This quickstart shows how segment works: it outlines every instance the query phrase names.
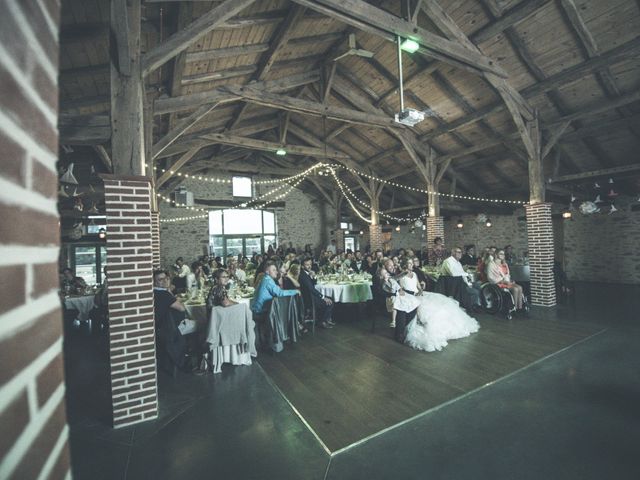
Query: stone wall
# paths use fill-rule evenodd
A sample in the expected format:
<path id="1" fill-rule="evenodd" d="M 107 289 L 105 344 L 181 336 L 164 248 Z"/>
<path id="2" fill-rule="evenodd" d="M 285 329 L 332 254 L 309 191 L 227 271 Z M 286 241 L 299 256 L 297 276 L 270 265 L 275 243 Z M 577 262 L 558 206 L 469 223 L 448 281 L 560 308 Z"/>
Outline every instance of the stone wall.
<path id="1" fill-rule="evenodd" d="M 640 222 L 640 210 L 632 211 L 631 206 L 639 206 L 638 202 L 631 201 L 617 200 L 616 207 L 620 210 L 611 215 L 597 214 L 586 216 L 579 213 L 574 213 L 572 220 L 564 223 L 564 238 L 565 270 L 571 280 L 640 284 Z"/>
<path id="2" fill-rule="evenodd" d="M 58 106 L 58 34 L 60 7 L 58 2 L 45 0 L 38 2 L 4 2 L 0 24 L 0 87 L 0 216 L 3 222 L 0 232 L 0 276 L 3 280 L 0 292 L 0 479 L 62 479 L 70 477 L 62 350 L 62 317 L 58 293 L 59 217 L 57 208 Z"/>
<path id="3" fill-rule="evenodd" d="M 394 229 L 391 233 L 391 249 L 396 250 L 402 248 L 412 248 L 416 252 L 420 251 L 426 240 L 426 231 L 421 228 L 423 227 L 416 227 L 411 231 L 410 225 L 404 224 L 400 226 L 400 230 L 399 232 Z"/>
<path id="4" fill-rule="evenodd" d="M 330 232 L 333 228 L 328 219 L 330 207 L 307 195 L 301 190 L 296 188 L 286 197 L 281 200 L 286 203 L 284 209 L 276 209 L 278 243 L 287 246 L 290 241 L 295 248 L 303 249 L 305 244 L 309 243 L 313 245 L 314 249 L 323 248 L 330 242 Z M 208 251 L 209 239 L 208 218 L 198 218 L 187 221 L 161 223 L 160 243 L 161 257 L 161 264 L 166 267 L 172 265 L 176 258 L 182 256 L 187 263 Z M 209 183 L 188 179 L 180 184 L 195 194 L 193 198 L 215 200 L 232 200 L 232 188 L 230 184 Z M 159 205 L 160 219 L 199 215 L 203 212 L 171 207 L 168 203 L 160 201 Z M 260 185 L 257 190 L 257 194 L 263 194 L 276 187 L 272 185 Z"/>
<path id="5" fill-rule="evenodd" d="M 488 215 L 492 222 L 492 226 L 488 227 L 483 223 L 476 223 L 477 215 L 465 215 L 450 217 L 445 220 L 445 245 L 449 248 L 453 246 L 463 247 L 467 244 L 476 244 L 476 252 L 481 251 L 484 247 L 492 245 L 502 248 L 507 245 L 513 245 L 516 256 L 521 256 L 527 249 L 527 230 L 524 209 L 516 209 L 513 215 Z M 458 219 L 463 219 L 463 228 L 457 228 Z"/>

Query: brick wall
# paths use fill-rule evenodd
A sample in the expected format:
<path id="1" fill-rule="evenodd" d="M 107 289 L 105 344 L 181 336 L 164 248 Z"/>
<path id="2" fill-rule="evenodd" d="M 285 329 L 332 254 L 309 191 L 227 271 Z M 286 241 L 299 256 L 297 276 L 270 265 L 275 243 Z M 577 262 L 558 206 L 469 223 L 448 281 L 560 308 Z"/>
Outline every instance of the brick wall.
<path id="1" fill-rule="evenodd" d="M 286 246 L 290 241 L 295 248 L 303 249 L 305 244 L 310 243 L 316 249 L 325 247 L 330 241 L 330 232 L 333 228 L 327 220 L 327 206 L 308 196 L 301 189 L 295 189 L 285 198 L 281 200 L 285 202 L 285 208 L 276 210 L 278 242 Z M 188 221 L 161 223 L 160 230 L 160 240 L 161 264 L 165 267 L 171 266 L 177 257 L 183 256 L 187 264 L 208 250 L 209 240 L 208 218 L 196 218 Z M 194 194 L 194 198 L 216 200 L 232 200 L 232 188 L 230 184 L 208 183 L 187 179 L 181 184 Z M 167 202 L 159 201 L 160 219 L 196 215 L 203 213 L 180 208 L 171 207 Z M 258 189 L 258 194 L 267 192 L 275 187 L 274 185 L 261 185 Z"/>
<path id="2" fill-rule="evenodd" d="M 640 242 L 640 210 L 632 211 L 631 207 L 639 205 L 636 199 L 620 198 L 616 201 L 616 206 L 619 210 L 611 215 L 603 214 L 583 215 L 575 211 L 572 220 L 563 222 L 564 228 L 564 247 L 565 269 L 570 280 L 640 284 L 640 250 L 637 246 Z"/>
<path id="3" fill-rule="evenodd" d="M 379 225 L 369 225 L 369 239 L 370 251 L 372 252 L 379 249 L 382 249 L 383 247 L 382 226 L 378 224 Z"/>
<path id="4" fill-rule="evenodd" d="M 344 251 L 345 249 L 345 237 L 344 230 L 340 229 L 336 229 L 335 231 L 334 229 L 334 238 L 336 241 L 336 249 Z"/>
<path id="5" fill-rule="evenodd" d="M 391 233 L 391 245 L 392 249 L 396 250 L 400 248 L 412 248 L 414 251 L 419 252 L 426 241 L 426 230 L 423 230 L 422 227 L 415 227 L 412 232 L 409 224 L 402 224 L 399 232 L 394 229 Z"/>
<path id="6" fill-rule="evenodd" d="M 157 211 L 151 211 L 151 225 L 152 247 L 152 264 L 154 268 L 159 268 L 161 264 L 160 259 L 160 235 L 159 212 Z"/>
<path id="7" fill-rule="evenodd" d="M 58 88 L 57 84 L 59 5 L 56 1 L 24 2 L 4 2 L 0 25 L 0 211 L 0 276 L 3 280 L 0 290 L 0 478 L 66 478 L 69 474 L 68 431 L 65 413 L 62 350 L 62 316 L 57 292 L 59 285 L 57 262 L 59 251 L 59 218 L 57 210 L 57 178 L 56 165 L 58 148 L 57 119 Z"/>
<path id="8" fill-rule="evenodd" d="M 445 221 L 445 234 L 448 247 L 458 246 L 463 247 L 468 244 L 476 244 L 476 253 L 481 252 L 483 248 L 492 245 L 503 248 L 507 245 L 512 245 L 517 256 L 522 256 L 523 252 L 528 251 L 527 240 L 527 233 L 524 208 L 519 208 L 511 215 L 489 215 L 493 225 L 487 228 L 485 224 L 476 222 L 477 215 L 465 215 L 453 216 Z M 457 228 L 458 219 L 463 219 L 463 228 Z"/>
<path id="9" fill-rule="evenodd" d="M 551 213 L 552 205 L 548 203 L 540 203 L 526 206 L 527 233 L 530 269 L 531 273 L 531 304 L 541 306 L 552 306 L 556 305 L 555 286 L 553 272 L 554 250 L 553 229 Z"/>
<path id="10" fill-rule="evenodd" d="M 444 223 L 444 217 L 440 216 L 429 216 L 425 218 L 426 230 L 426 237 L 427 245 L 429 246 L 433 245 L 433 242 L 436 237 L 441 237 L 445 245 L 448 245 L 447 240 L 445 236 Z"/>
<path id="11" fill-rule="evenodd" d="M 155 349 L 155 335 L 153 309 L 151 209 L 151 187 L 147 177 L 123 177 L 104 175 L 105 195 L 107 222 L 107 262 L 109 266 L 109 284 L 108 293 L 110 358 L 113 417 L 113 427 L 121 427 L 157 417 L 158 412 Z"/>

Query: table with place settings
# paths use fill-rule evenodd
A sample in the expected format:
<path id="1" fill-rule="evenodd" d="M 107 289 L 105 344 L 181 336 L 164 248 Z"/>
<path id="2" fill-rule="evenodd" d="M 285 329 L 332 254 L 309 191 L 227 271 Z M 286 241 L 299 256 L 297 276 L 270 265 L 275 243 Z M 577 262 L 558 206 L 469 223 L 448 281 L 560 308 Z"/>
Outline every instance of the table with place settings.
<path id="1" fill-rule="evenodd" d="M 371 283 L 370 276 L 364 275 L 355 275 L 336 275 L 320 276 L 315 287 L 323 296 L 330 298 L 337 303 L 362 303 L 372 299 Z"/>

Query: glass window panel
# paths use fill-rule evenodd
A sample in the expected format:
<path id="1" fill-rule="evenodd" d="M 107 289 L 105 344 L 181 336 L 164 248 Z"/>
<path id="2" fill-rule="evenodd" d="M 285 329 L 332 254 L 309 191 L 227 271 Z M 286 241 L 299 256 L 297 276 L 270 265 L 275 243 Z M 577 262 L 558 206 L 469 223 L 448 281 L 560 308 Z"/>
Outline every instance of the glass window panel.
<path id="1" fill-rule="evenodd" d="M 262 223 L 261 214 L 262 214 L 261 210 L 224 210 L 224 235 L 235 234 L 244 234 L 261 233 Z"/>
<path id="2" fill-rule="evenodd" d="M 211 256 L 215 257 L 219 256 L 222 257 L 224 253 L 224 238 L 220 236 L 210 236 L 210 252 Z"/>
<path id="3" fill-rule="evenodd" d="M 275 234 L 276 232 L 275 227 L 276 229 L 275 222 L 275 214 L 272 212 L 267 211 L 263 211 L 264 227 L 264 233 L 268 233 Z"/>
<path id="4" fill-rule="evenodd" d="M 209 229 L 210 235 L 220 235 L 223 233 L 222 224 L 222 210 L 215 210 L 210 212 L 209 213 Z"/>
<path id="5" fill-rule="evenodd" d="M 345 237 L 345 250 L 349 250 L 354 251 L 356 250 L 355 242 L 355 238 L 353 237 Z"/>
<path id="6" fill-rule="evenodd" d="M 251 257 L 253 253 L 259 253 L 262 251 L 261 242 L 261 237 L 253 237 L 249 238 L 246 238 L 245 245 L 245 256 Z"/>
<path id="7" fill-rule="evenodd" d="M 274 235 L 265 235 L 264 238 L 264 243 L 265 251 L 268 249 L 269 245 L 273 245 L 272 246 L 276 244 L 276 236 Z"/>
<path id="8" fill-rule="evenodd" d="M 91 224 L 87 225 L 87 234 L 98 234 L 100 229 L 105 229 L 106 231 L 106 223 L 104 224 Z"/>
<path id="9" fill-rule="evenodd" d="M 243 239 L 239 238 L 227 237 L 226 240 L 226 254 L 227 256 L 231 255 L 236 256 L 243 253 Z"/>
<path id="10" fill-rule="evenodd" d="M 234 197 L 252 197 L 252 182 L 250 177 L 241 177 L 235 176 L 232 178 L 233 194 Z"/>
<path id="11" fill-rule="evenodd" d="M 87 247 L 75 247 L 74 252 L 75 275 L 84 279 L 88 285 L 97 285 L 97 277 L 96 246 L 89 246 Z"/>
<path id="12" fill-rule="evenodd" d="M 348 223 L 344 222 L 341 222 L 340 225 L 340 229 L 347 230 L 349 229 Z"/>

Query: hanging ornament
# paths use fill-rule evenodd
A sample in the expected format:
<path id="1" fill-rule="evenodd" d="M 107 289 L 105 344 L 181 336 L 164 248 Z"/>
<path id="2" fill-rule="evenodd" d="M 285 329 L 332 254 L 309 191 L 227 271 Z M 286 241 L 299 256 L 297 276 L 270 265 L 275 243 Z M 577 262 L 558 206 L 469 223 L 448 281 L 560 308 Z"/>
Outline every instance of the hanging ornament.
<path id="1" fill-rule="evenodd" d="M 596 189 L 600 189 L 601 188 L 599 184 L 597 183 L 599 182 L 595 182 L 594 184 L 594 188 Z"/>
<path id="2" fill-rule="evenodd" d="M 484 213 L 479 213 L 476 218 L 476 222 L 480 224 L 486 224 L 488 216 Z"/>
<path id="3" fill-rule="evenodd" d="M 597 206 L 595 202 L 585 201 L 579 207 L 580 212 L 584 215 L 590 215 L 594 213 L 596 213 L 600 211 L 599 207 Z"/>
<path id="4" fill-rule="evenodd" d="M 600 197 L 600 195 L 597 195 L 593 203 L 597 204 L 599 203 L 603 203 Z"/>
<path id="5" fill-rule="evenodd" d="M 571 203 L 572 203 L 576 201 L 576 198 L 572 193 L 571 198 Z"/>
<path id="6" fill-rule="evenodd" d="M 62 197 L 67 198 L 70 196 L 66 193 L 65 188 L 61 183 L 60 186 L 58 193 L 58 196 Z"/>
<path id="7" fill-rule="evenodd" d="M 617 197 L 619 195 L 618 193 L 613 190 L 615 189 L 611 189 L 607 195 L 609 197 Z"/>
<path id="8" fill-rule="evenodd" d="M 71 184 L 78 185 L 78 182 L 73 173 L 74 164 L 70 162 L 69 166 L 60 179 L 60 182 L 65 183 Z"/>
<path id="9" fill-rule="evenodd" d="M 418 228 L 422 227 L 423 223 L 420 219 L 417 219 L 414 223 L 415 227 L 419 227 Z"/>
<path id="10" fill-rule="evenodd" d="M 100 212 L 98 210 L 96 204 L 97 203 L 93 203 L 91 207 L 87 212 L 92 214 L 96 214 Z"/>
<path id="11" fill-rule="evenodd" d="M 613 178 L 609 178 L 608 181 L 609 184 L 614 184 L 614 182 Z"/>
<path id="12" fill-rule="evenodd" d="M 618 211 L 618 210 L 612 202 L 610 210 L 608 214 L 609 215 L 613 214 L 614 212 Z"/>

